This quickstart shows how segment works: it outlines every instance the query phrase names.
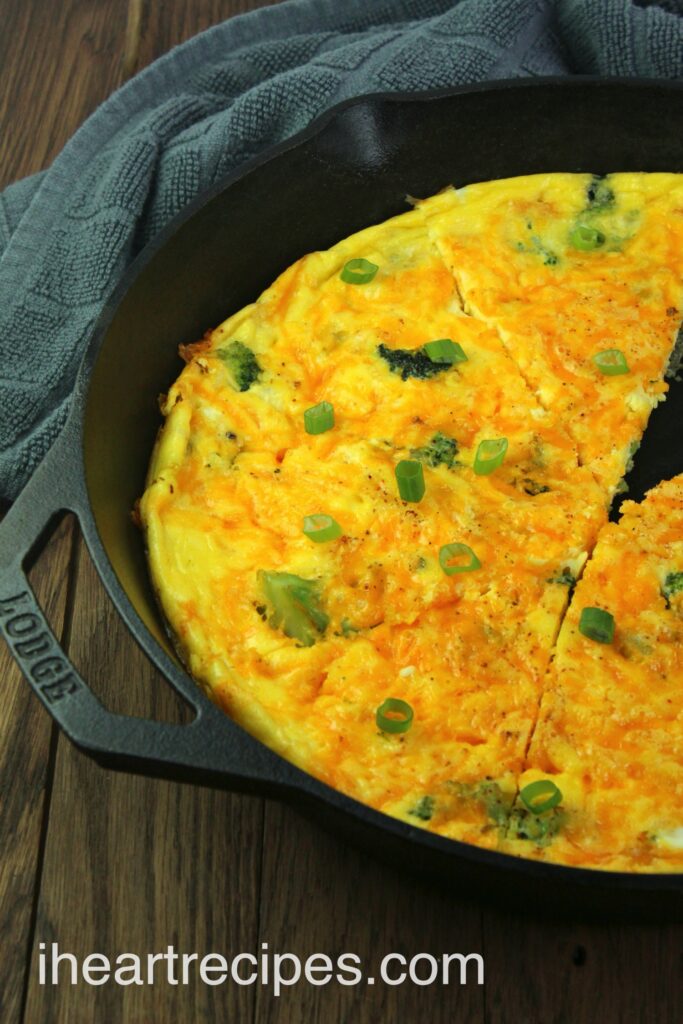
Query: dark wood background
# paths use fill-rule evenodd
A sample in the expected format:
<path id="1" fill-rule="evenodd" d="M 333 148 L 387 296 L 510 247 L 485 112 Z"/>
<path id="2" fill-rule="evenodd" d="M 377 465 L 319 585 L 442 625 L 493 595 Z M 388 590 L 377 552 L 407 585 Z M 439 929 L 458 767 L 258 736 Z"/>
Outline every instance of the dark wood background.
<path id="1" fill-rule="evenodd" d="M 683 1021 L 682 927 L 635 927 L 538 922 L 534 905 L 524 916 L 471 905 L 407 879 L 339 843 L 276 802 L 105 772 L 78 753 L 59 735 L 1 646 L 0 670 L 0 1024 L 196 1024 L 200 1022 L 317 1024 L 425 1021 L 434 1024 L 674 1024 Z M 130 75 L 174 45 L 218 21 L 260 5 L 253 0 L 0 0 L 0 186 L 47 166 L 83 119 Z M 479 952 L 485 957 L 486 985 L 343 987 L 334 983 L 320 989 L 301 983 L 275 998 L 271 988 L 203 985 L 139 987 L 39 986 L 37 971 L 38 942 L 53 942 L 76 954 L 164 951 L 169 944 L 184 952 L 258 952 L 261 943 L 297 954 L 355 952 L 374 966 L 386 952 Z M 72 658 L 110 708 L 175 719 L 179 706 L 117 620 L 73 523 L 66 519 L 56 531 L 32 573 L 34 586 Z"/>

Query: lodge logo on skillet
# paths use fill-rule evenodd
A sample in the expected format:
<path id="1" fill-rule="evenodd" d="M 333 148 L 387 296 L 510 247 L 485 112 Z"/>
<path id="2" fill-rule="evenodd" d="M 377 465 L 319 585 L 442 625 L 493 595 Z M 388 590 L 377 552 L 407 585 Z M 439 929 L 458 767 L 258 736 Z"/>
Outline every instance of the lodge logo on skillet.
<path id="1" fill-rule="evenodd" d="M 50 631 L 47 623 L 36 607 L 28 590 L 14 596 L 0 600 L 0 626 L 14 655 L 31 681 L 47 702 L 54 703 L 76 692 L 81 685 L 72 668 L 62 655 L 59 646 Z"/>

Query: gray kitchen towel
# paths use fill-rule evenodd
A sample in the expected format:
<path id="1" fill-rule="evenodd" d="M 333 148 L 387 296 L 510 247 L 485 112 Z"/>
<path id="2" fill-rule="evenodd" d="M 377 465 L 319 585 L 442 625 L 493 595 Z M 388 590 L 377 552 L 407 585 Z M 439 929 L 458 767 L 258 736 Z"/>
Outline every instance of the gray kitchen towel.
<path id="1" fill-rule="evenodd" d="M 287 0 L 215 26 L 165 55 L 111 96 L 79 129 L 48 170 L 11 186 L 0 195 L 0 497 L 14 498 L 50 446 L 64 422 L 77 366 L 95 321 L 119 277 L 143 245 L 196 194 L 263 149 L 299 131 L 314 117 L 342 99 L 370 92 L 419 90 L 520 75 L 582 74 L 683 78 L 683 0 Z"/>

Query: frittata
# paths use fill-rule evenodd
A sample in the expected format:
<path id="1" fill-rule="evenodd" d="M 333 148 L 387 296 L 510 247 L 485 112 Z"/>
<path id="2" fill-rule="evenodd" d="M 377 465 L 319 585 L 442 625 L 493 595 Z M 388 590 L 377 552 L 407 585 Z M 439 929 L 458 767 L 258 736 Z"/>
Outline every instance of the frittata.
<path id="1" fill-rule="evenodd" d="M 677 599 L 661 597 L 661 630 L 619 623 L 614 644 L 597 644 L 579 674 L 583 697 L 564 686 L 562 665 L 576 656 L 566 638 L 583 596 L 601 608 L 624 583 L 592 563 L 603 564 L 607 541 L 638 519 L 640 545 L 675 544 L 683 525 L 653 496 L 617 528 L 607 524 L 608 511 L 653 407 L 667 392 L 664 377 L 683 310 L 683 175 L 654 174 L 581 175 L 552 173 L 447 190 L 401 215 L 297 261 L 257 300 L 182 352 L 187 365 L 162 402 L 164 420 L 139 508 L 155 589 L 175 643 L 190 672 L 221 707 L 265 743 L 323 781 L 382 811 L 450 837 L 527 856 L 626 870 L 669 870 L 683 864 L 683 849 L 645 855 L 631 836 L 656 836 L 657 852 L 683 822 L 677 803 L 653 818 L 650 805 L 633 803 L 632 832 L 595 839 L 612 793 L 567 720 L 558 724 L 551 702 L 573 700 L 594 721 L 596 747 L 611 740 L 605 721 L 615 659 L 628 680 L 642 667 L 626 637 L 642 635 L 663 675 L 676 719 L 675 683 L 683 683 Z M 680 550 L 672 548 L 651 572 L 683 572 Z M 683 793 L 683 749 L 669 763 Z M 565 615 L 571 592 L 587 561 L 591 568 Z M 647 618 L 649 596 L 635 587 L 632 597 Z M 658 653 L 667 628 L 674 637 L 671 657 Z M 639 681 L 637 691 L 648 715 L 650 690 Z M 640 730 L 642 763 L 652 733 Z M 573 751 L 564 760 L 549 752 L 559 746 Z"/>

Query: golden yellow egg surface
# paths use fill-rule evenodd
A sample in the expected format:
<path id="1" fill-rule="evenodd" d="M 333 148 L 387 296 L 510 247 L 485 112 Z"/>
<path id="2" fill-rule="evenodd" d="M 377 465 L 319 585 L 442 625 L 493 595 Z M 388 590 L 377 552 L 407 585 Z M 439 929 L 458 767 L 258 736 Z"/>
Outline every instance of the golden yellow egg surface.
<path id="1" fill-rule="evenodd" d="M 407 822 L 480 846 L 567 864 L 628 870 L 683 869 L 683 520 L 681 479 L 654 490 L 641 507 L 629 502 L 618 526 L 606 517 L 654 406 L 665 397 L 667 369 L 683 311 L 683 175 L 622 173 L 605 177 L 557 173 L 476 184 L 438 194 L 401 215 L 296 261 L 254 302 L 182 352 L 187 364 L 163 401 L 164 420 L 139 508 L 153 581 L 173 639 L 191 674 L 228 714 L 274 750 L 333 787 Z M 606 612 L 582 622 L 583 608 Z M 610 641 L 589 636 L 611 627 Z"/>

